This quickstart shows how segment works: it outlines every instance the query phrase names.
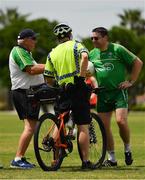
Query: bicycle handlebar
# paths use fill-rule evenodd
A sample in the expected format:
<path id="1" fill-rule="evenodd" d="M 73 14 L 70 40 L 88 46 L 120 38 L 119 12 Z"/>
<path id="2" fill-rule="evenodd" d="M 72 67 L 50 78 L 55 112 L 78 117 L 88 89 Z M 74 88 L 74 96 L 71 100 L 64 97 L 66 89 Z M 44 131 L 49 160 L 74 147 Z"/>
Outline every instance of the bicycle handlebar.
<path id="1" fill-rule="evenodd" d="M 96 88 L 92 88 L 92 93 L 93 93 L 97 94 L 99 91 L 107 89 L 104 87 L 98 87 Z"/>
<path id="2" fill-rule="evenodd" d="M 67 86 L 63 85 L 64 86 L 54 87 L 49 85 L 45 83 L 35 86 L 31 86 L 27 91 L 27 95 L 28 99 L 33 100 L 37 100 L 37 101 L 46 103 L 47 102 L 54 102 L 58 96 L 59 94 L 60 96 L 61 92 L 65 91 L 67 88 Z M 104 90 L 105 90 L 105 87 L 98 87 L 96 88 L 90 88 L 90 91 L 93 93 L 97 94 L 99 91 Z"/>

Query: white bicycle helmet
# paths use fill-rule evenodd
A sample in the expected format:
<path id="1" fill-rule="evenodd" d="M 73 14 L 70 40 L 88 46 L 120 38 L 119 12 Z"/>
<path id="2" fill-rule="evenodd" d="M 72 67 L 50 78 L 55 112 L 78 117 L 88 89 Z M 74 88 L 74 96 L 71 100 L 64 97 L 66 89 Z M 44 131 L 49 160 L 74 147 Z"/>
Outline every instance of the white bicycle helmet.
<path id="1" fill-rule="evenodd" d="M 59 38 L 63 38 L 64 37 L 73 30 L 68 26 L 68 25 L 64 23 L 61 23 L 55 26 L 53 31 L 55 35 Z"/>

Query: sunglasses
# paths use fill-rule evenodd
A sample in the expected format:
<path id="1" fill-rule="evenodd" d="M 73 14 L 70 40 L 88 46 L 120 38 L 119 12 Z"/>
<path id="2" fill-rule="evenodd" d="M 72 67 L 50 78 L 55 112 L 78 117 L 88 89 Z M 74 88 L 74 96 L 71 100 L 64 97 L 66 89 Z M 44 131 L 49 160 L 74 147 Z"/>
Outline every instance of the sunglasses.
<path id="1" fill-rule="evenodd" d="M 35 41 L 36 39 L 36 37 L 30 37 L 28 38 Z"/>
<path id="2" fill-rule="evenodd" d="M 99 37 L 91 37 L 91 40 L 95 39 L 93 40 L 97 41 L 101 38 Z"/>

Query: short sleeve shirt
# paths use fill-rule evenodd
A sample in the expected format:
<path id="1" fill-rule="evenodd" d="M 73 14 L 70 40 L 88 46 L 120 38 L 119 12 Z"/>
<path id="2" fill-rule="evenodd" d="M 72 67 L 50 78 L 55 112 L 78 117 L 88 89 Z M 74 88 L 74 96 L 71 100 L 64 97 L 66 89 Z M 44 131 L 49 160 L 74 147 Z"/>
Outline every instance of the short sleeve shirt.
<path id="1" fill-rule="evenodd" d="M 10 74 L 12 86 L 11 88 L 12 90 L 20 88 L 23 89 L 27 89 L 31 86 L 40 84 L 44 82 L 44 79 L 42 74 L 38 75 L 29 75 L 26 71 L 25 73 L 25 69 L 27 66 L 31 66 L 37 64 L 35 60 L 33 58 L 31 52 L 29 52 L 25 49 L 24 48 L 19 46 L 15 46 L 12 50 L 9 57 L 9 64 Z"/>
<path id="2" fill-rule="evenodd" d="M 129 64 L 129 67 L 137 57 L 132 53 L 124 47 L 118 44 L 112 43 L 111 42 L 108 46 L 108 49 L 104 51 L 100 51 L 99 49 L 95 48 L 90 52 L 89 57 L 90 60 L 94 65 L 96 72 L 96 76 L 99 86 L 103 86 L 107 88 L 105 89 L 114 89 L 118 87 L 119 83 L 124 81 L 126 76 L 126 68 Z"/>
<path id="3" fill-rule="evenodd" d="M 69 41 L 68 41 L 58 45 L 58 46 L 51 51 L 47 58 L 44 75 L 46 76 L 53 77 L 57 80 L 59 84 L 66 83 L 74 83 L 74 76 L 78 76 L 80 73 L 80 65 L 81 53 L 83 52 L 87 52 L 88 54 L 88 50 L 80 43 L 75 41 L 76 40 L 71 40 Z"/>

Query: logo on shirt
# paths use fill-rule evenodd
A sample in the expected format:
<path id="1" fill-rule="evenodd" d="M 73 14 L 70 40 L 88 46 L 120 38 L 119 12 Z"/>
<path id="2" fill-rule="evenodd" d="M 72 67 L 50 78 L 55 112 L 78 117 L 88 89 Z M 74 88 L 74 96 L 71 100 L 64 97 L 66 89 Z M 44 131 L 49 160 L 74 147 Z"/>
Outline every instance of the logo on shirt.
<path id="1" fill-rule="evenodd" d="M 105 63 L 104 65 L 104 69 L 107 71 L 112 71 L 114 69 L 114 65 L 111 63 Z"/>
<path id="2" fill-rule="evenodd" d="M 108 54 L 108 58 L 112 58 L 112 54 L 113 56 L 112 52 L 109 52 Z"/>

